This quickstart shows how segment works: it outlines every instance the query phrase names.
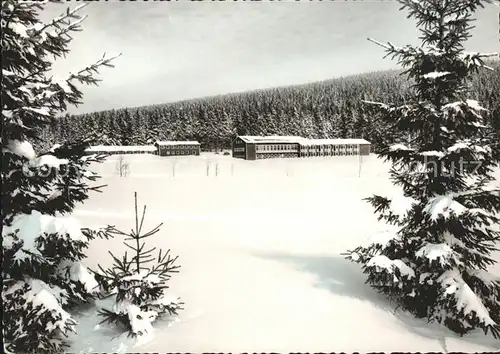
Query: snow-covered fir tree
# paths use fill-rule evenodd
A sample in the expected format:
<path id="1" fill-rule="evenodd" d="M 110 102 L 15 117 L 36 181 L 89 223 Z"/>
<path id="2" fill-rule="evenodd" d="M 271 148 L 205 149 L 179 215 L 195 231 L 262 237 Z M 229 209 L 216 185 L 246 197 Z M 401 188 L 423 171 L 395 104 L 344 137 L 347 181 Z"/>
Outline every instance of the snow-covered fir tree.
<path id="1" fill-rule="evenodd" d="M 167 283 L 173 273 L 177 273 L 180 266 L 174 264 L 178 257 L 171 257 L 170 250 L 165 251 L 161 250 L 155 255 L 156 247 L 147 249 L 145 239 L 154 235 L 160 230 L 161 224 L 149 231 L 143 233 L 144 220 L 147 206 L 143 207 L 142 215 L 139 217 L 137 202 L 137 193 L 134 193 L 135 211 L 135 226 L 129 234 L 113 227 L 107 232 L 115 236 L 125 237 L 124 243 L 132 252 L 130 259 L 127 252 L 120 258 L 109 252 L 114 261 L 114 265 L 108 269 L 104 269 L 100 266 L 96 273 L 98 281 L 103 287 L 105 293 L 116 294 L 115 298 L 116 302 L 112 310 L 102 309 L 99 314 L 104 317 L 103 322 L 123 325 L 128 331 L 130 336 L 142 336 L 150 333 L 155 320 L 163 315 L 177 315 L 183 304 L 179 298 L 174 298 L 166 292 L 169 287 Z"/>
<path id="2" fill-rule="evenodd" d="M 387 55 L 397 59 L 405 69 L 404 73 L 413 83 L 413 101 L 401 106 L 370 102 L 381 109 L 387 130 L 398 132 L 400 143 L 382 145 L 380 156 L 393 163 L 390 172 L 392 183 L 402 188 L 402 195 L 391 198 L 375 196 L 368 199 L 381 219 L 391 225 L 387 232 L 372 237 L 368 243 L 348 252 L 347 259 L 361 264 L 369 284 L 408 311 L 421 318 L 440 323 L 461 335 L 478 328 L 500 339 L 500 279 L 487 271 L 496 262 L 491 256 L 500 242 L 500 185 L 491 175 L 494 165 L 492 143 L 484 118 L 485 109 L 474 98 L 468 96 L 468 83 L 473 73 L 479 70 L 488 70 L 483 59 L 494 54 L 467 53 L 462 45 L 469 37 L 473 13 L 489 0 L 401 0 L 403 10 L 408 10 L 410 18 L 415 18 L 421 31 L 422 45 L 398 47 L 373 41 L 386 49 Z"/>
<path id="3" fill-rule="evenodd" d="M 69 216 L 76 203 L 84 201 L 91 190 L 97 190 L 99 186 L 90 186 L 98 177 L 88 169 L 89 163 L 102 161 L 101 156 L 85 156 L 84 150 L 90 144 L 86 139 L 57 145 L 47 151 L 35 151 L 36 142 L 40 140 L 43 127 L 70 105 L 78 104 L 83 95 L 74 84 L 97 84 L 95 76 L 100 66 L 110 66 L 110 59 L 103 58 L 94 64 L 78 72 L 59 79 L 48 76 L 54 59 L 66 55 L 71 38 L 70 33 L 80 30 L 80 23 L 84 18 L 76 14 L 85 4 L 73 10 L 68 10 L 48 23 L 41 23 L 38 15 L 43 8 L 40 4 L 7 0 L 2 2 L 1 14 L 2 78 L 2 132 L 1 211 L 3 240 L 2 247 L 3 352 L 28 353 L 63 353 L 66 345 L 63 338 L 66 333 L 74 330 L 75 321 L 68 311 L 71 306 L 93 297 L 98 285 L 92 274 L 81 264 L 88 241 L 98 236 L 107 237 L 104 232 L 82 228 L 77 221 Z"/>

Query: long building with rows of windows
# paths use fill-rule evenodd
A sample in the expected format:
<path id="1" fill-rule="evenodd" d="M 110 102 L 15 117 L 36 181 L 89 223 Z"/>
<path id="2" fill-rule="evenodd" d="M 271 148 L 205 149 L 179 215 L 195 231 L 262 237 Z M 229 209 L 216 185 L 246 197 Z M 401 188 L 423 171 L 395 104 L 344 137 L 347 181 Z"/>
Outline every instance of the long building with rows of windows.
<path id="1" fill-rule="evenodd" d="M 131 146 L 121 146 L 105 145 L 93 146 L 86 149 L 86 154 L 100 154 L 111 155 L 134 154 L 153 154 L 161 156 L 171 156 L 194 155 L 200 155 L 200 143 L 196 141 L 156 141 L 153 145 Z"/>
<path id="2" fill-rule="evenodd" d="M 371 143 L 363 139 L 310 139 L 297 136 L 239 136 L 234 139 L 232 149 L 233 157 L 251 160 L 274 158 L 294 158 L 303 157 L 326 156 L 359 155 L 369 155 Z"/>
<path id="3" fill-rule="evenodd" d="M 169 156 L 192 155 L 200 155 L 200 143 L 196 141 L 158 141 L 154 144 L 157 150 L 157 154 L 161 156 Z"/>
<path id="4" fill-rule="evenodd" d="M 157 148 L 151 145 L 131 146 L 107 145 L 98 145 L 96 146 L 92 146 L 86 149 L 85 151 L 87 155 L 97 154 L 98 155 L 112 155 L 135 154 L 157 154 Z"/>

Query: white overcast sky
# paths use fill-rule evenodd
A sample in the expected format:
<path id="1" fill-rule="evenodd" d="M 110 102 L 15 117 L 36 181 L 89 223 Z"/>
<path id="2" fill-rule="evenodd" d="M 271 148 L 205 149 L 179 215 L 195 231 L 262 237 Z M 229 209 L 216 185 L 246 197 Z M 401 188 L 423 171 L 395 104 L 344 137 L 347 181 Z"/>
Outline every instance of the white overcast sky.
<path id="1" fill-rule="evenodd" d="M 400 5 L 393 1 L 373 0 L 339 1 L 266 2 L 197 2 L 183 1 L 173 2 L 113 1 L 92 3 L 80 12 L 89 16 L 82 24 L 83 31 L 75 34 L 68 57 L 55 63 L 53 72 L 59 77 L 98 60 L 104 52 L 111 54 L 124 53 L 114 61 L 115 68 L 102 70 L 100 86 L 84 88 L 84 104 L 70 112 L 84 112 L 161 103 L 220 94 L 317 81 L 352 74 L 397 67 L 394 61 L 383 59 L 383 49 L 365 39 L 369 37 L 402 45 L 418 43 L 418 34 L 413 21 L 406 19 L 406 13 L 398 10 Z M 490 52 L 499 51 L 498 18 L 499 7 L 492 5 L 476 13 L 476 28 L 467 46 L 469 50 Z M 48 4 L 42 14 L 44 20 L 57 15 L 67 7 L 76 7 L 79 3 Z"/>

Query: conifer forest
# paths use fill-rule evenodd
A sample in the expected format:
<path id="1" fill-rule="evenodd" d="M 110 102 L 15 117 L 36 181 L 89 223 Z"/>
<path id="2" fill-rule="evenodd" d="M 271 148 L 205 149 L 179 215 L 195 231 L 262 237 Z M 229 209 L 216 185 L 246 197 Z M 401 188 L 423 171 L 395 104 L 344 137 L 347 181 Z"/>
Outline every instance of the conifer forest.
<path id="1" fill-rule="evenodd" d="M 57 120 L 45 131 L 46 141 L 50 147 L 53 141 L 79 138 L 90 135 L 97 138 L 97 143 L 113 145 L 140 145 L 157 140 L 198 140 L 205 150 L 229 148 L 234 135 L 297 135 L 313 138 L 363 138 L 371 142 L 376 152 L 379 138 L 391 133 L 378 123 L 379 112 L 363 100 L 402 103 L 410 99 L 409 90 L 411 82 L 397 70 L 368 73 L 338 78 L 316 83 L 203 98 L 172 103 L 88 113 L 81 115 L 67 115 Z M 494 60 L 488 64 L 497 70 L 476 73 L 471 85 L 471 93 L 489 110 L 488 117 L 500 141 L 500 61 Z"/>

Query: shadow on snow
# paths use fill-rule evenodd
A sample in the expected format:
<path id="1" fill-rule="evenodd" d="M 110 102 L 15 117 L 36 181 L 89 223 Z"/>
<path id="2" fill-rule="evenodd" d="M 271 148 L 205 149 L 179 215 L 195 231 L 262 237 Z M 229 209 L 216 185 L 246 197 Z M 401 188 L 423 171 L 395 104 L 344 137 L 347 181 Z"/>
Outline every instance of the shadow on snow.
<path id="1" fill-rule="evenodd" d="M 257 253 L 253 255 L 261 258 L 293 264 L 298 270 L 313 274 L 318 278 L 315 284 L 317 288 L 328 290 L 334 294 L 364 301 L 368 301 L 381 310 L 390 311 L 406 330 L 423 337 L 440 342 L 443 352 L 447 352 L 446 339 L 461 339 L 470 343 L 500 349 L 500 343 L 490 335 L 485 336 L 483 332 L 478 330 L 461 337 L 442 326 L 434 323 L 430 323 L 425 319 L 418 319 L 404 310 L 396 310 L 396 305 L 390 302 L 382 295 L 365 283 L 367 277 L 363 274 L 360 266 L 340 256 L 295 255 L 283 253 Z"/>

